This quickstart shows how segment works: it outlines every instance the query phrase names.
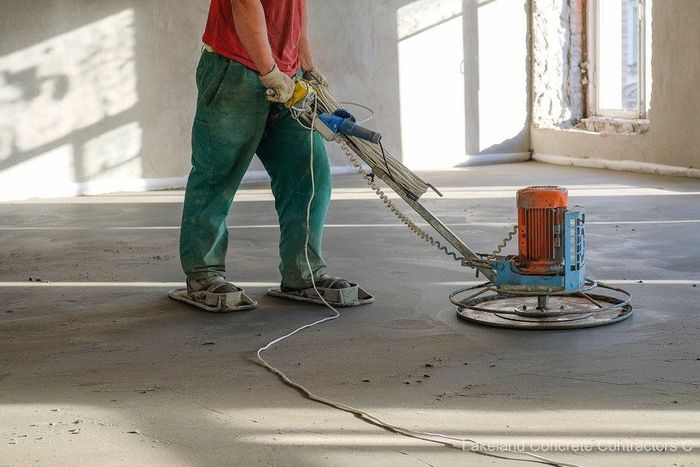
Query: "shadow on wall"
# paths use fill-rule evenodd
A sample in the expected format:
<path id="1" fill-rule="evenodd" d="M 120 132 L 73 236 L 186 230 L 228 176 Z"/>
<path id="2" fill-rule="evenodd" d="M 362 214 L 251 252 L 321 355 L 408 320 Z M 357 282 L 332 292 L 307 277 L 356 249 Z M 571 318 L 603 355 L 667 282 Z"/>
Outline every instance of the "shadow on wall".
<path id="1" fill-rule="evenodd" d="M 526 158 L 529 150 L 529 58 L 528 46 L 529 3 L 523 0 L 418 0 L 397 9 L 397 18 L 403 163 L 414 169 L 426 169 L 452 167 L 475 160 L 488 161 L 488 157 L 473 157 L 479 155 L 519 155 Z"/>
<path id="2" fill-rule="evenodd" d="M 159 2 L 122 0 L 110 2 L 48 1 L 24 2 L 13 0 L 1 7 L 0 20 L 3 39 L 0 43 L 0 194 L 0 200 L 64 196 L 180 186 L 190 164 L 189 133 L 194 106 L 194 72 L 207 0 L 203 0 L 184 9 L 185 2 L 169 2 L 164 6 Z"/>
<path id="3" fill-rule="evenodd" d="M 127 9 L 107 17 L 0 58 L 0 184 L 3 188 L 0 198 L 20 198 L 35 195 L 38 188 L 46 196 L 75 195 L 88 187 L 78 187 L 79 182 L 102 182 L 117 178 L 141 178 L 142 129 L 134 111 L 138 103 L 135 56 L 134 10 Z"/>

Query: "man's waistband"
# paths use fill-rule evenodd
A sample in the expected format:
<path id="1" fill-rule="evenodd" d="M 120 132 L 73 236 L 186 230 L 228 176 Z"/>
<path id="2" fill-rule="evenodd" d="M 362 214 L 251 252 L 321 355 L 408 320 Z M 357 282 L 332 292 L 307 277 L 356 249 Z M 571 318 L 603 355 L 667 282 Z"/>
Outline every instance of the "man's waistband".
<path id="1" fill-rule="evenodd" d="M 217 52 L 212 47 L 205 43 L 203 43 L 202 48 L 202 53 L 206 52 L 211 53 L 215 53 L 229 60 L 231 60 L 235 62 L 256 73 L 258 73 L 258 71 L 251 67 L 237 60 L 234 60 L 223 55 Z"/>

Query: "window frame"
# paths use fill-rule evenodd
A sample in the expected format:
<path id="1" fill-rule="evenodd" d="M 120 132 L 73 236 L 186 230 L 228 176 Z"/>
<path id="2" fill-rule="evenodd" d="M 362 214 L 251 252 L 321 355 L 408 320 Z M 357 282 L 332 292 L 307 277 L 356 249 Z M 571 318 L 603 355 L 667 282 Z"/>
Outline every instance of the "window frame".
<path id="1" fill-rule="evenodd" d="M 638 109 L 634 110 L 616 109 L 600 109 L 598 91 L 600 84 L 599 79 L 600 23 L 599 6 L 601 2 L 610 0 L 587 0 L 586 27 L 587 41 L 587 61 L 589 76 L 587 89 L 586 110 L 587 117 L 600 117 L 630 119 L 647 119 L 650 99 L 647 84 L 647 74 L 650 58 L 648 44 L 648 26 L 652 0 L 636 0 L 638 5 L 637 37 L 638 41 L 637 48 L 638 98 Z"/>

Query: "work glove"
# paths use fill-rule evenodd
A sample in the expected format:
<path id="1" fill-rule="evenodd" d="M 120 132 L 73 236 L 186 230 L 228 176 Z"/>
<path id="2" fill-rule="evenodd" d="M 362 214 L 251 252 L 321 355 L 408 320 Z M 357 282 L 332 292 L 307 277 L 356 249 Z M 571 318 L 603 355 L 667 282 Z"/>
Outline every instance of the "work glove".
<path id="1" fill-rule="evenodd" d="M 266 97 L 269 102 L 283 103 L 287 102 L 293 95 L 295 87 L 294 81 L 288 76 L 280 71 L 276 63 L 271 73 L 259 76 L 263 84 L 267 88 Z"/>
<path id="2" fill-rule="evenodd" d="M 328 81 L 325 76 L 321 73 L 314 69 L 309 70 L 303 72 L 303 78 L 307 81 L 314 82 L 323 87 L 328 87 L 329 85 Z"/>

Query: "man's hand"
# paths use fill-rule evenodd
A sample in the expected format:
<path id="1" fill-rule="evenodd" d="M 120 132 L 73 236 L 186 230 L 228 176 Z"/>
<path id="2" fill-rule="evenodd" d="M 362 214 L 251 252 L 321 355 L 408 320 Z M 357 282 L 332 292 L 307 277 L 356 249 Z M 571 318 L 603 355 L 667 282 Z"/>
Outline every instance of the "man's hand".
<path id="1" fill-rule="evenodd" d="M 304 71 L 303 76 L 304 79 L 311 82 L 314 82 L 323 87 L 328 87 L 329 85 L 328 81 L 324 75 L 315 69 Z"/>
<path id="2" fill-rule="evenodd" d="M 270 73 L 259 76 L 263 84 L 268 90 L 267 97 L 268 101 L 272 102 L 285 103 L 293 96 L 295 85 L 294 81 L 288 76 L 281 72 L 276 64 Z"/>

